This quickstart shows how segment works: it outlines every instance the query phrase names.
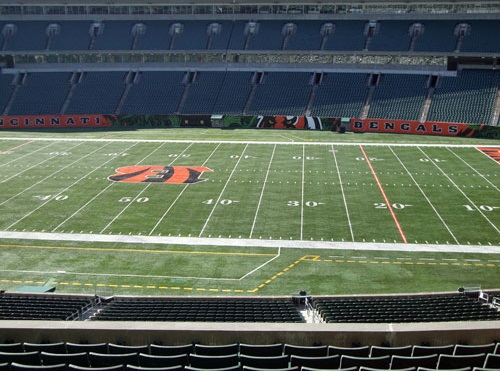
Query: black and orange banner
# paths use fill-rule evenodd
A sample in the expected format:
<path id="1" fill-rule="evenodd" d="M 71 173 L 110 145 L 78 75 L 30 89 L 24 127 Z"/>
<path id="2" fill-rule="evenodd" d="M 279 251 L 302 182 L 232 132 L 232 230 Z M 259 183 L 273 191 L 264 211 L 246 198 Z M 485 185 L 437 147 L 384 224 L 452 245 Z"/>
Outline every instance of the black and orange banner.
<path id="1" fill-rule="evenodd" d="M 443 135 L 446 136 L 470 136 L 472 132 L 467 124 L 440 122 L 427 122 L 380 119 L 361 119 L 351 118 L 350 123 L 350 130 L 356 132 L 369 132 L 386 133 L 409 134 Z"/>
<path id="2" fill-rule="evenodd" d="M 56 128 L 87 127 L 108 127 L 113 124 L 103 115 L 38 115 L 36 116 L 0 116 L 0 129 L 39 129 Z"/>
<path id="3" fill-rule="evenodd" d="M 449 136 L 471 137 L 480 138 L 500 139 L 500 128 L 486 125 L 473 125 L 461 123 L 443 122 L 437 122 L 429 121 L 423 122 L 407 120 L 373 119 L 365 119 L 351 118 L 349 130 L 355 132 L 389 133 L 402 134 L 411 134 Z"/>
<path id="4" fill-rule="evenodd" d="M 478 138 L 500 139 L 500 126 L 472 125 L 462 123 L 440 122 L 426 122 L 384 119 L 368 119 L 329 117 L 304 116 L 262 115 L 107 115 L 109 114 L 99 115 L 54 115 L 20 116 L 0 116 L 0 129 L 58 129 L 81 128 L 109 128 L 124 129 L 193 127 L 232 129 L 240 128 L 269 129 L 314 130 L 345 132 L 343 131 L 383 133 L 433 135 L 471 137 Z"/>

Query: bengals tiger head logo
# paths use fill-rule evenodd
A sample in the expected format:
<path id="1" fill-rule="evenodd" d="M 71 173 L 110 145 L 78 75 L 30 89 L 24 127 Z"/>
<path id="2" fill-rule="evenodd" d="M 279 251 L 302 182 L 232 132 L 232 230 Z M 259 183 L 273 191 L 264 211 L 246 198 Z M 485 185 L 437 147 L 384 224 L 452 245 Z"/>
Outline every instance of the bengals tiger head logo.
<path id="1" fill-rule="evenodd" d="M 108 177 L 109 180 L 118 182 L 137 183 L 157 183 L 180 184 L 192 184 L 207 180 L 199 178 L 203 172 L 209 172 L 213 171 L 209 168 L 201 166 L 154 166 L 140 165 L 138 166 L 127 166 L 116 169 L 117 174 L 112 175 Z"/>

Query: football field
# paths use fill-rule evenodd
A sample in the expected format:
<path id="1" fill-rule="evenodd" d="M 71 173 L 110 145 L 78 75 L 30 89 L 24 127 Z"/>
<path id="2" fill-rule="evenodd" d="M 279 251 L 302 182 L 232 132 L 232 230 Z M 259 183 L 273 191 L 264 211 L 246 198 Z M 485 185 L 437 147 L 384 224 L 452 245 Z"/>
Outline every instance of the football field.
<path id="1" fill-rule="evenodd" d="M 440 143 L 331 142 L 307 140 L 269 140 L 195 139 L 145 138 L 31 137 L 0 138 L 0 249 L 3 262 L 0 277 L 3 287 L 9 289 L 24 285 L 53 284 L 60 291 L 82 292 L 107 291 L 138 294 L 291 294 L 302 289 L 319 294 L 454 290 L 461 284 L 478 284 L 484 287 L 498 287 L 500 232 L 500 179 L 499 146 Z"/>

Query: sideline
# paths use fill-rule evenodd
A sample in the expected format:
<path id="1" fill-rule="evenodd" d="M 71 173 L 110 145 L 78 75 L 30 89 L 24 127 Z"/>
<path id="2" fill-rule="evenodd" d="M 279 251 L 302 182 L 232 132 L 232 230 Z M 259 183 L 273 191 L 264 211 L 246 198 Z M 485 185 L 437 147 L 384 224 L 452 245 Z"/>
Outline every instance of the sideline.
<path id="1" fill-rule="evenodd" d="M 302 249 L 348 250 L 371 251 L 391 251 L 424 252 L 468 253 L 495 254 L 500 254 L 500 246 L 472 245 L 421 244 L 389 243 L 347 242 L 284 240 L 244 239 L 188 237 L 149 236 L 129 235 L 72 234 L 64 233 L 21 232 L 0 231 L 0 239 L 35 240 L 56 241 L 129 243 L 146 244 L 160 244 L 206 246 L 256 247 Z"/>
<path id="2" fill-rule="evenodd" d="M 181 139 L 177 140 L 173 139 L 125 139 L 89 138 L 73 138 L 41 137 L 37 138 L 33 137 L 23 138 L 23 140 L 40 141 L 80 142 L 122 142 L 145 143 L 175 143 L 218 144 L 222 143 L 235 144 L 251 144 L 302 145 L 331 146 L 333 145 L 340 146 L 383 146 L 406 147 L 438 147 L 442 148 L 446 147 L 457 148 L 472 148 L 481 147 L 481 144 L 456 144 L 434 143 L 409 143 L 361 142 L 335 142 L 331 141 L 325 142 L 303 141 L 292 142 L 268 141 L 227 140 L 185 140 Z M 9 140 L 18 141 L 21 139 L 14 137 L 0 137 L 0 140 Z M 488 147 L 500 148 L 500 145 L 493 145 L 487 144 Z"/>

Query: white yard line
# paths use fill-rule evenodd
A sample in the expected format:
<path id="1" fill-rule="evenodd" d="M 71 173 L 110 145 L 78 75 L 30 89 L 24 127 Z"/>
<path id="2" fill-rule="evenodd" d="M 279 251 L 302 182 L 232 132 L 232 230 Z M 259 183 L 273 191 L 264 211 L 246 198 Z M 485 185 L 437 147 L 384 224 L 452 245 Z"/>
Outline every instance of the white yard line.
<path id="1" fill-rule="evenodd" d="M 269 161 L 265 177 L 261 191 L 257 207 L 249 236 L 249 238 L 252 238 L 254 229 L 255 227 L 263 197 L 267 182 L 270 170 L 274 156 L 275 155 L 276 145 L 274 145 L 270 160 Z"/>
<path id="2" fill-rule="evenodd" d="M 455 242 L 456 244 L 460 244 L 456 237 L 451 230 L 437 210 L 432 203 L 418 183 L 411 173 L 394 151 L 389 145 L 389 148 L 398 161 L 405 170 L 414 183 L 435 213 L 444 226 Z"/>
<path id="3" fill-rule="evenodd" d="M 453 185 L 470 203 L 481 215 L 495 230 L 496 232 L 500 234 L 500 230 L 498 228 L 482 211 L 460 188 L 448 175 L 447 173 L 443 171 L 435 161 L 431 158 L 420 148 L 418 148 L 426 157 Z"/>
<path id="4" fill-rule="evenodd" d="M 199 237 L 201 237 L 209 222 L 215 210 L 221 199 L 223 194 L 229 183 L 241 160 L 244 156 L 244 154 L 249 144 L 247 143 L 244 148 L 235 165 L 232 170 L 230 175 L 227 180 L 216 201 L 199 234 Z"/>
<path id="5" fill-rule="evenodd" d="M 301 205 L 300 226 L 300 240 L 304 239 L 303 238 L 304 215 L 304 202 L 305 182 L 305 147 L 303 144 L 302 149 L 302 171 L 301 192 Z"/>
<path id="6" fill-rule="evenodd" d="M 447 148 L 452 154 L 460 160 L 477 174 L 482 178 L 489 184 L 498 192 L 500 192 L 500 189 L 472 166 L 461 157 L 453 151 L 451 149 Z M 483 153 L 485 152 L 480 151 Z"/>
<path id="7" fill-rule="evenodd" d="M 149 235 L 152 235 L 157 228 L 161 223 L 180 198 L 186 189 L 188 188 L 189 184 L 185 184 L 182 190 L 181 191 L 170 205 L 168 208 L 160 218 L 150 232 Z M 216 151 L 217 151 L 221 144 L 218 144 L 201 166 L 205 166 L 206 164 Z"/>
<path id="8" fill-rule="evenodd" d="M 324 241 L 278 240 L 256 239 L 214 238 L 153 236 L 125 235 L 85 234 L 55 233 L 3 231 L 0 234 L 0 239 L 60 241 L 93 242 L 127 243 L 140 244 L 158 244 L 204 246 L 258 247 L 270 248 L 313 249 L 342 250 L 375 251 L 433 252 L 477 253 L 500 254 L 500 246 L 472 245 L 421 244 L 387 243 L 334 242 Z"/>
<path id="9" fill-rule="evenodd" d="M 335 164 L 336 170 L 337 168 L 337 173 L 342 196 L 347 219 L 351 237 L 351 239 L 354 243 L 354 239 L 355 240 L 351 221 L 348 207 L 344 189 L 337 160 L 334 147 L 332 144 L 331 149 Z"/>

